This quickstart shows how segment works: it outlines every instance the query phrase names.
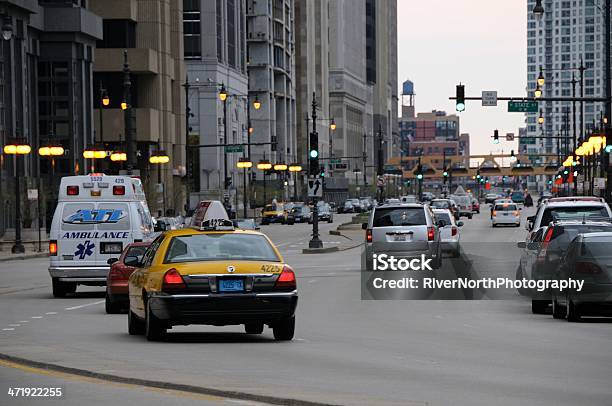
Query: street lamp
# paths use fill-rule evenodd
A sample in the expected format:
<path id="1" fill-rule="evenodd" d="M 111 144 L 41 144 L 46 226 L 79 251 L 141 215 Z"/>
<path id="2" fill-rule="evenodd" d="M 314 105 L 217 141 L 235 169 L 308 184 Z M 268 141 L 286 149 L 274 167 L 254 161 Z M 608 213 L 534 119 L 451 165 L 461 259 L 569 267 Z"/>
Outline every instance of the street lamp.
<path id="1" fill-rule="evenodd" d="M 225 102 L 227 100 L 228 94 L 224 85 L 223 83 L 219 92 L 219 99 L 223 102 Z"/>
<path id="2" fill-rule="evenodd" d="M 11 16 L 7 15 L 4 15 L 3 17 L 2 34 L 2 38 L 7 41 L 8 41 L 12 38 L 13 30 L 12 24 L 12 20 Z"/>
<path id="3" fill-rule="evenodd" d="M 266 189 L 266 177 L 267 171 L 268 171 L 272 168 L 272 164 L 267 160 L 263 159 L 259 161 L 256 168 L 263 171 L 263 178 L 264 199 L 264 204 L 265 206 L 267 200 Z"/>
<path id="4" fill-rule="evenodd" d="M 245 157 L 241 157 L 237 163 L 237 167 L 244 170 L 243 189 L 243 217 L 245 218 L 249 217 L 247 215 L 247 170 L 253 167 L 253 162 L 249 158 Z"/>
<path id="5" fill-rule="evenodd" d="M 540 124 L 544 124 L 545 120 L 545 118 L 544 118 L 542 110 L 540 110 L 540 114 L 538 118 L 538 123 Z"/>
<path id="6" fill-rule="evenodd" d="M 544 16 L 544 12 L 545 12 L 544 8 L 542 5 L 542 1 L 540 0 L 536 0 L 536 3 L 533 9 L 533 13 L 536 18 L 536 19 L 540 20 Z"/>
<path id="7" fill-rule="evenodd" d="M 127 159 L 127 154 L 124 152 L 123 152 L 113 151 L 110 156 L 110 160 L 114 162 L 119 162 L 126 161 Z"/>
<path id="8" fill-rule="evenodd" d="M 539 75 L 537 79 L 537 85 L 541 87 L 544 86 L 545 82 L 545 78 L 543 74 L 543 69 L 540 65 L 540 71 Z"/>
<path id="9" fill-rule="evenodd" d="M 108 153 L 102 146 L 102 148 L 95 146 L 92 147 L 87 149 L 83 151 L 83 157 L 87 159 L 91 159 L 91 173 L 95 172 L 95 160 L 98 159 L 103 159 L 107 157 Z"/>
<path id="10" fill-rule="evenodd" d="M 297 201 L 298 199 L 297 183 L 298 177 L 298 173 L 302 171 L 302 169 L 303 169 L 301 165 L 297 163 L 291 163 L 288 168 L 289 172 L 293 173 L 294 175 L 294 200 Z"/>
<path id="11" fill-rule="evenodd" d="M 541 98 L 542 96 L 542 90 L 539 84 L 538 84 L 534 92 L 534 97 L 537 98 Z"/>
<path id="12" fill-rule="evenodd" d="M 332 118 L 330 124 L 330 129 L 333 131 L 335 131 L 337 126 L 335 122 L 335 120 L 336 119 Z"/>
<path id="13" fill-rule="evenodd" d="M 276 165 L 275 163 L 273 167 L 275 171 L 285 171 L 288 169 L 288 165 L 283 163 L 277 163 Z"/>
<path id="14" fill-rule="evenodd" d="M 170 161 L 170 159 L 166 152 L 166 151 L 159 149 L 159 141 L 158 144 L 158 150 L 154 151 L 149 158 L 149 163 L 158 165 L 157 170 L 157 175 L 158 185 L 162 185 L 161 169 L 161 165 L 166 164 Z M 161 196 L 163 203 L 163 213 L 165 213 L 165 190 L 164 186 L 159 186 L 157 193 L 161 192 Z M 158 209 L 159 212 L 159 206 Z"/>
<path id="15" fill-rule="evenodd" d="M 5 145 L 3 150 L 6 155 L 15 155 L 15 242 L 11 250 L 12 253 L 24 253 L 25 249 L 22 243 L 21 236 L 21 212 L 20 173 L 19 155 L 28 155 L 31 151 L 31 146 L 23 139 L 16 139 L 11 143 Z"/>
<path id="16" fill-rule="evenodd" d="M 259 100 L 256 95 L 254 102 L 253 100 L 253 106 L 255 110 L 259 110 L 260 109 L 262 104 L 260 100 Z"/>

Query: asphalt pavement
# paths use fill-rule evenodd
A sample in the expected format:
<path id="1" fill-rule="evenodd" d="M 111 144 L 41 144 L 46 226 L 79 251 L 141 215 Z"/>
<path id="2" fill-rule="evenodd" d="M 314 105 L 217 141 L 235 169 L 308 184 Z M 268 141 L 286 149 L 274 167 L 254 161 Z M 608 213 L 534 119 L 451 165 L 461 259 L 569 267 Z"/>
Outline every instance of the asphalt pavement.
<path id="1" fill-rule="evenodd" d="M 361 405 L 609 405 L 612 398 L 610 379 L 612 372 L 612 322 L 602 318 L 574 324 L 555 320 L 549 315 L 532 315 L 529 301 L 518 296 L 502 300 L 361 301 L 360 288 L 360 247 L 322 255 L 301 253 L 307 244 L 311 227 L 306 224 L 262 226 L 297 272 L 300 297 L 297 312 L 296 338 L 290 342 L 275 342 L 269 329 L 259 336 L 245 335 L 241 327 L 190 326 L 173 328 L 166 342 L 148 342 L 142 337 L 128 336 L 126 314 L 108 315 L 104 313 L 103 288 L 80 288 L 74 297 L 52 298 L 46 258 L 0 263 L 0 353 L 16 357 L 109 376 L 167 382 L 217 390 L 227 394 L 211 398 L 190 398 L 187 393 L 136 386 L 121 387 L 103 380 L 84 380 L 74 375 L 48 375 L 6 362 L 0 362 L 0 377 L 5 395 L 9 386 L 64 386 L 62 405 L 109 404 L 210 404 L 257 401 L 236 399 L 243 394 L 280 399 L 294 399 L 328 404 Z M 485 205 L 481 214 L 466 222 L 461 232 L 465 258 L 500 261 L 510 276 L 519 259 L 513 247 L 526 236 L 524 228 L 492 228 Z M 336 215 L 336 224 L 320 224 L 325 244 L 343 244 L 343 237 L 329 235 L 329 230 L 351 217 L 347 215 Z M 1 405 L 32 404 L 21 398 L 0 398 Z M 533 209 L 523 212 L 524 219 Z"/>

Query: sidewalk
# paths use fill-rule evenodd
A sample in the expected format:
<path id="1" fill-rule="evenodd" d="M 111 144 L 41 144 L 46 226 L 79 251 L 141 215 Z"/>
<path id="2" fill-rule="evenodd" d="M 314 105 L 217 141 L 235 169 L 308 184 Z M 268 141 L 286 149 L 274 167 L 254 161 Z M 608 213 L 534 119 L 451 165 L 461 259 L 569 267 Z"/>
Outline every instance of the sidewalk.
<path id="1" fill-rule="evenodd" d="M 43 252 L 33 251 L 28 250 L 23 254 L 12 254 L 9 249 L 8 251 L 0 251 L 0 262 L 3 262 L 17 260 L 24 260 L 36 258 L 41 258 L 48 257 L 48 252 L 44 249 Z"/>

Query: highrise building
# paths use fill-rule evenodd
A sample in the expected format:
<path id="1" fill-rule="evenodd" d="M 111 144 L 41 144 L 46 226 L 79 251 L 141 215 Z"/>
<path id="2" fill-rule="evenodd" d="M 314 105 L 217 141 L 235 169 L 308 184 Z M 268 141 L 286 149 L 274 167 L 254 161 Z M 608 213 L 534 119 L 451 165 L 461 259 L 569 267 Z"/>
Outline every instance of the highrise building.
<path id="1" fill-rule="evenodd" d="M 296 100 L 295 37 L 294 29 L 295 17 L 294 0 L 247 0 L 247 40 L 248 56 L 249 94 L 252 98 L 257 97 L 261 102 L 261 109 L 251 112 L 251 121 L 253 129 L 250 140 L 255 143 L 271 143 L 267 145 L 252 146 L 251 158 L 255 163 L 264 157 L 273 163 L 282 162 L 286 163 L 294 160 L 297 153 L 296 126 Z M 262 179 L 261 173 L 256 171 L 258 179 Z M 276 193 L 280 199 L 283 193 Z M 283 194 L 289 193 L 287 188 Z"/>
<path id="2" fill-rule="evenodd" d="M 183 18 L 185 49 L 185 60 L 189 82 L 188 92 L 190 144 L 207 145 L 222 145 L 227 134 L 227 144 L 245 144 L 249 138 L 249 118 L 254 112 L 252 105 L 257 95 L 249 96 L 247 65 L 246 0 L 183 0 Z M 226 153 L 223 147 L 208 147 L 190 150 L 189 161 L 189 174 L 193 181 L 189 186 L 190 192 L 191 208 L 201 199 L 220 199 L 225 191 L 232 199 L 238 190 L 242 190 L 244 179 L 242 171 L 236 168 L 236 162 L 243 154 L 234 152 Z M 218 98 L 222 86 L 228 94 L 225 104 Z M 257 125 L 253 125 L 253 133 L 263 131 Z M 262 109 L 269 108 L 269 104 L 262 103 Z M 226 189 L 224 182 L 226 175 L 229 179 Z M 244 148 L 244 153 L 248 156 L 248 149 Z"/>
<path id="3" fill-rule="evenodd" d="M 526 10 L 528 14 L 527 25 L 527 88 L 529 96 L 533 96 L 541 71 L 546 83 L 541 87 L 543 97 L 569 97 L 573 95 L 589 97 L 603 97 L 605 91 L 604 23 L 598 2 L 594 0 L 543 0 L 545 14 L 540 21 L 532 14 L 536 0 L 528 0 Z M 601 103 L 576 103 L 575 114 L 572 102 L 548 102 L 540 101 L 539 112 L 526 114 L 526 138 L 521 140 L 521 152 L 532 155 L 557 154 L 558 147 L 556 139 L 534 139 L 529 137 L 546 135 L 551 136 L 568 136 L 567 141 L 558 144 L 562 154 L 573 148 L 574 130 L 574 121 L 577 139 L 599 120 L 604 107 Z M 542 190 L 547 183 L 543 179 L 538 179 L 538 189 Z M 583 87 L 580 78 L 580 66 L 584 67 Z M 539 123 L 540 114 L 544 118 L 544 123 Z M 531 182 L 535 182 L 536 178 L 530 178 Z"/>
<path id="4" fill-rule="evenodd" d="M 96 40 L 102 39 L 102 20 L 89 9 L 86 0 L 29 0 L 25 1 L 3 0 L 0 4 L 0 17 L 4 33 L 0 41 L 0 145 L 6 145 L 14 138 L 18 138 L 32 146 L 30 155 L 20 157 L 18 169 L 22 177 L 20 197 L 15 194 L 14 158 L 8 154 L 3 157 L 0 169 L 0 203 L 3 214 L 0 218 L 0 235 L 15 224 L 15 207 L 16 197 L 20 198 L 22 227 L 34 227 L 37 221 L 35 214 L 36 202 L 27 200 L 24 188 L 26 177 L 38 180 L 41 189 L 39 195 L 42 218 L 39 226 L 49 225 L 54 207 L 61 176 L 86 173 L 87 169 L 82 155 L 83 149 L 93 138 L 92 95 L 92 73 Z M 46 145 L 63 146 L 65 154 L 55 158 L 53 168 L 50 159 L 40 158 L 37 153 L 38 147 Z"/>
<path id="5" fill-rule="evenodd" d="M 152 211 L 156 214 L 165 211 L 182 213 L 186 199 L 182 180 L 185 172 L 185 100 L 182 86 L 186 78 L 183 60 L 183 3 L 175 0 L 89 0 L 90 9 L 103 18 L 103 39 L 98 41 L 95 52 L 94 81 L 94 96 L 96 109 L 94 115 L 97 142 L 103 141 L 112 149 L 126 149 L 124 114 L 120 104 L 125 101 L 123 68 L 125 49 L 130 72 L 130 96 L 134 122 L 137 159 L 135 168 L 140 171 Z M 156 150 L 164 150 L 172 158 L 169 164 L 149 164 L 149 158 Z M 101 106 L 100 97 L 105 91 L 110 100 L 109 106 Z M 102 112 L 102 130 L 100 126 L 100 112 Z M 161 170 L 161 183 L 158 178 Z"/>

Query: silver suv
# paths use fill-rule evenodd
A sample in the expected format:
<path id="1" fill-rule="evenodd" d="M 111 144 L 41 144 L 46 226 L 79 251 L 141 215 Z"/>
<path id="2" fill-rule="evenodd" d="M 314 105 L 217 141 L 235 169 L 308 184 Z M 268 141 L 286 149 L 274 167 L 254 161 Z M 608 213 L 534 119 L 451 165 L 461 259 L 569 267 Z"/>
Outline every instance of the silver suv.
<path id="1" fill-rule="evenodd" d="M 413 204 L 385 204 L 374 208 L 367 223 L 361 225 L 366 231 L 366 239 L 365 246 L 362 252 L 362 269 L 372 271 L 373 254 L 385 254 L 400 259 L 420 258 L 422 254 L 431 259 L 432 268 L 439 268 L 441 264 L 441 240 L 439 227 L 444 225 L 436 223 L 436 218 L 429 205 Z"/>

